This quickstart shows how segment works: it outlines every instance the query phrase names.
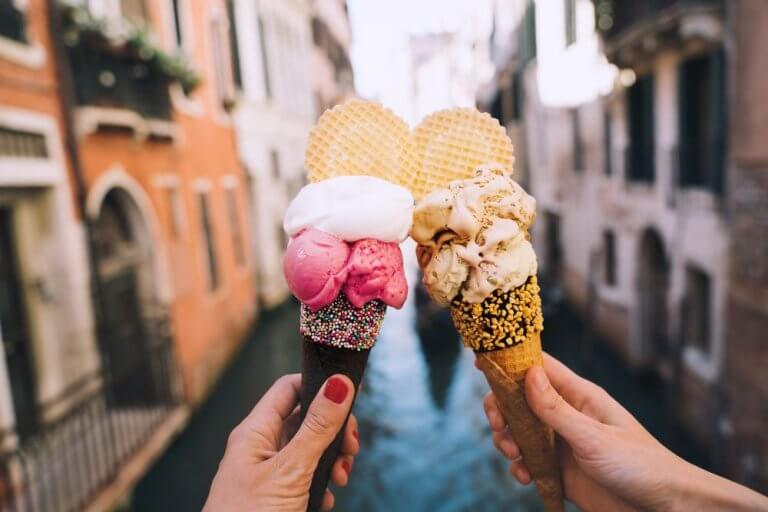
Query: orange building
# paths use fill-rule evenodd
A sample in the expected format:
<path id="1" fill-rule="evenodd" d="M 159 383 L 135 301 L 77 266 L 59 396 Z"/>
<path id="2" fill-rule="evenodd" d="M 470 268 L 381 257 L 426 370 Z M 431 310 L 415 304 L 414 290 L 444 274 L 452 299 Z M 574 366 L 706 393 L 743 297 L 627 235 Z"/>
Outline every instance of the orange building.
<path id="1" fill-rule="evenodd" d="M 0 509 L 109 509 L 185 423 L 189 408 L 184 403 L 201 399 L 247 333 L 256 312 L 248 181 L 238 157 L 231 116 L 240 81 L 234 36 L 230 31 L 231 3 L 223 0 L 98 0 L 62 2 L 55 0 L 0 0 Z"/>
<path id="2" fill-rule="evenodd" d="M 143 323 L 168 315 L 183 377 L 186 398 L 199 400 L 245 335 L 255 315 L 254 271 L 250 251 L 246 177 L 238 159 L 231 115 L 238 79 L 233 57 L 227 4 L 223 0 L 183 2 L 177 1 L 90 1 L 87 8 L 66 9 L 62 18 L 63 38 L 69 57 L 74 94 L 73 130 L 77 133 L 80 164 L 86 188 L 86 214 L 92 223 L 107 345 L 125 345 L 121 337 L 137 339 Z M 107 347 L 117 372 L 126 359 L 124 346 Z"/>

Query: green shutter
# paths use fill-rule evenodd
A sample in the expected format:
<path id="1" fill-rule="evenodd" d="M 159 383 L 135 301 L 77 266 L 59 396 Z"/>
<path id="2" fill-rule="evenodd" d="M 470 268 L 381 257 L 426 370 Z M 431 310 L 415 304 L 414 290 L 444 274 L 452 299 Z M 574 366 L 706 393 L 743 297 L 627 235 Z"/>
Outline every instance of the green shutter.
<path id="1" fill-rule="evenodd" d="M 724 49 L 720 48 L 712 54 L 710 69 L 710 91 L 711 117 L 708 121 L 708 139 L 710 150 L 711 171 L 709 177 L 709 185 L 712 191 L 718 194 L 723 193 L 724 185 L 726 140 L 727 107 L 725 75 L 726 62 Z"/>

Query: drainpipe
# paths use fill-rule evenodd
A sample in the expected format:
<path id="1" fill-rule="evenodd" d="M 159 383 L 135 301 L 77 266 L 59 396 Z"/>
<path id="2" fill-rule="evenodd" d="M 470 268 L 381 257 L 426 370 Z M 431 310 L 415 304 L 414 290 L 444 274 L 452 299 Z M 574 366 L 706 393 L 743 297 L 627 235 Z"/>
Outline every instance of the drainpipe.
<path id="1" fill-rule="evenodd" d="M 63 31 L 61 7 L 58 0 L 45 0 L 48 13 L 48 25 L 56 83 L 55 87 L 60 105 L 63 125 L 62 134 L 65 155 L 70 166 L 75 185 L 76 205 L 82 219 L 85 233 L 90 271 L 90 287 L 98 345 L 102 346 L 104 321 L 103 302 L 103 287 L 98 270 L 93 220 L 89 217 L 86 206 L 87 196 L 87 187 L 77 142 L 74 118 L 75 98 L 74 81 L 69 63 L 67 50 L 63 44 L 61 35 Z M 104 355 L 104 350 L 99 350 L 103 370 L 109 370 L 109 362 Z"/>

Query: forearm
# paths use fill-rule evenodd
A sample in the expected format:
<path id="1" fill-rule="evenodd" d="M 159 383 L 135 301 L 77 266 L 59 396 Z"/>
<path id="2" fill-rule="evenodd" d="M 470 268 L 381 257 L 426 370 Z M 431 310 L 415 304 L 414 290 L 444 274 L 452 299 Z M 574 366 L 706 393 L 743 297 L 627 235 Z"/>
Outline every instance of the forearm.
<path id="1" fill-rule="evenodd" d="M 697 467 L 681 460 L 682 469 L 672 484 L 672 493 L 671 508 L 672 512 L 695 510 L 705 512 L 713 511 L 746 512 L 768 512 L 768 498 L 743 486 Z"/>

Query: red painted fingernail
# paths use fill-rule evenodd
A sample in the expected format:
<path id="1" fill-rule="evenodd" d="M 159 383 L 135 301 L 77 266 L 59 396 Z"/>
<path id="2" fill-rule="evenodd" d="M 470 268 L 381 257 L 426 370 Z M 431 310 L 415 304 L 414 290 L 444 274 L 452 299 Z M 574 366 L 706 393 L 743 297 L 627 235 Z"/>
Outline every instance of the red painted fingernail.
<path id="1" fill-rule="evenodd" d="M 338 377 L 332 377 L 327 381 L 324 392 L 326 398 L 337 404 L 343 403 L 347 395 L 348 391 L 347 385 L 345 381 Z"/>
<path id="2" fill-rule="evenodd" d="M 345 472 L 349 475 L 351 471 L 351 467 L 350 463 L 346 460 L 343 460 L 342 463 L 342 467 Z"/>

